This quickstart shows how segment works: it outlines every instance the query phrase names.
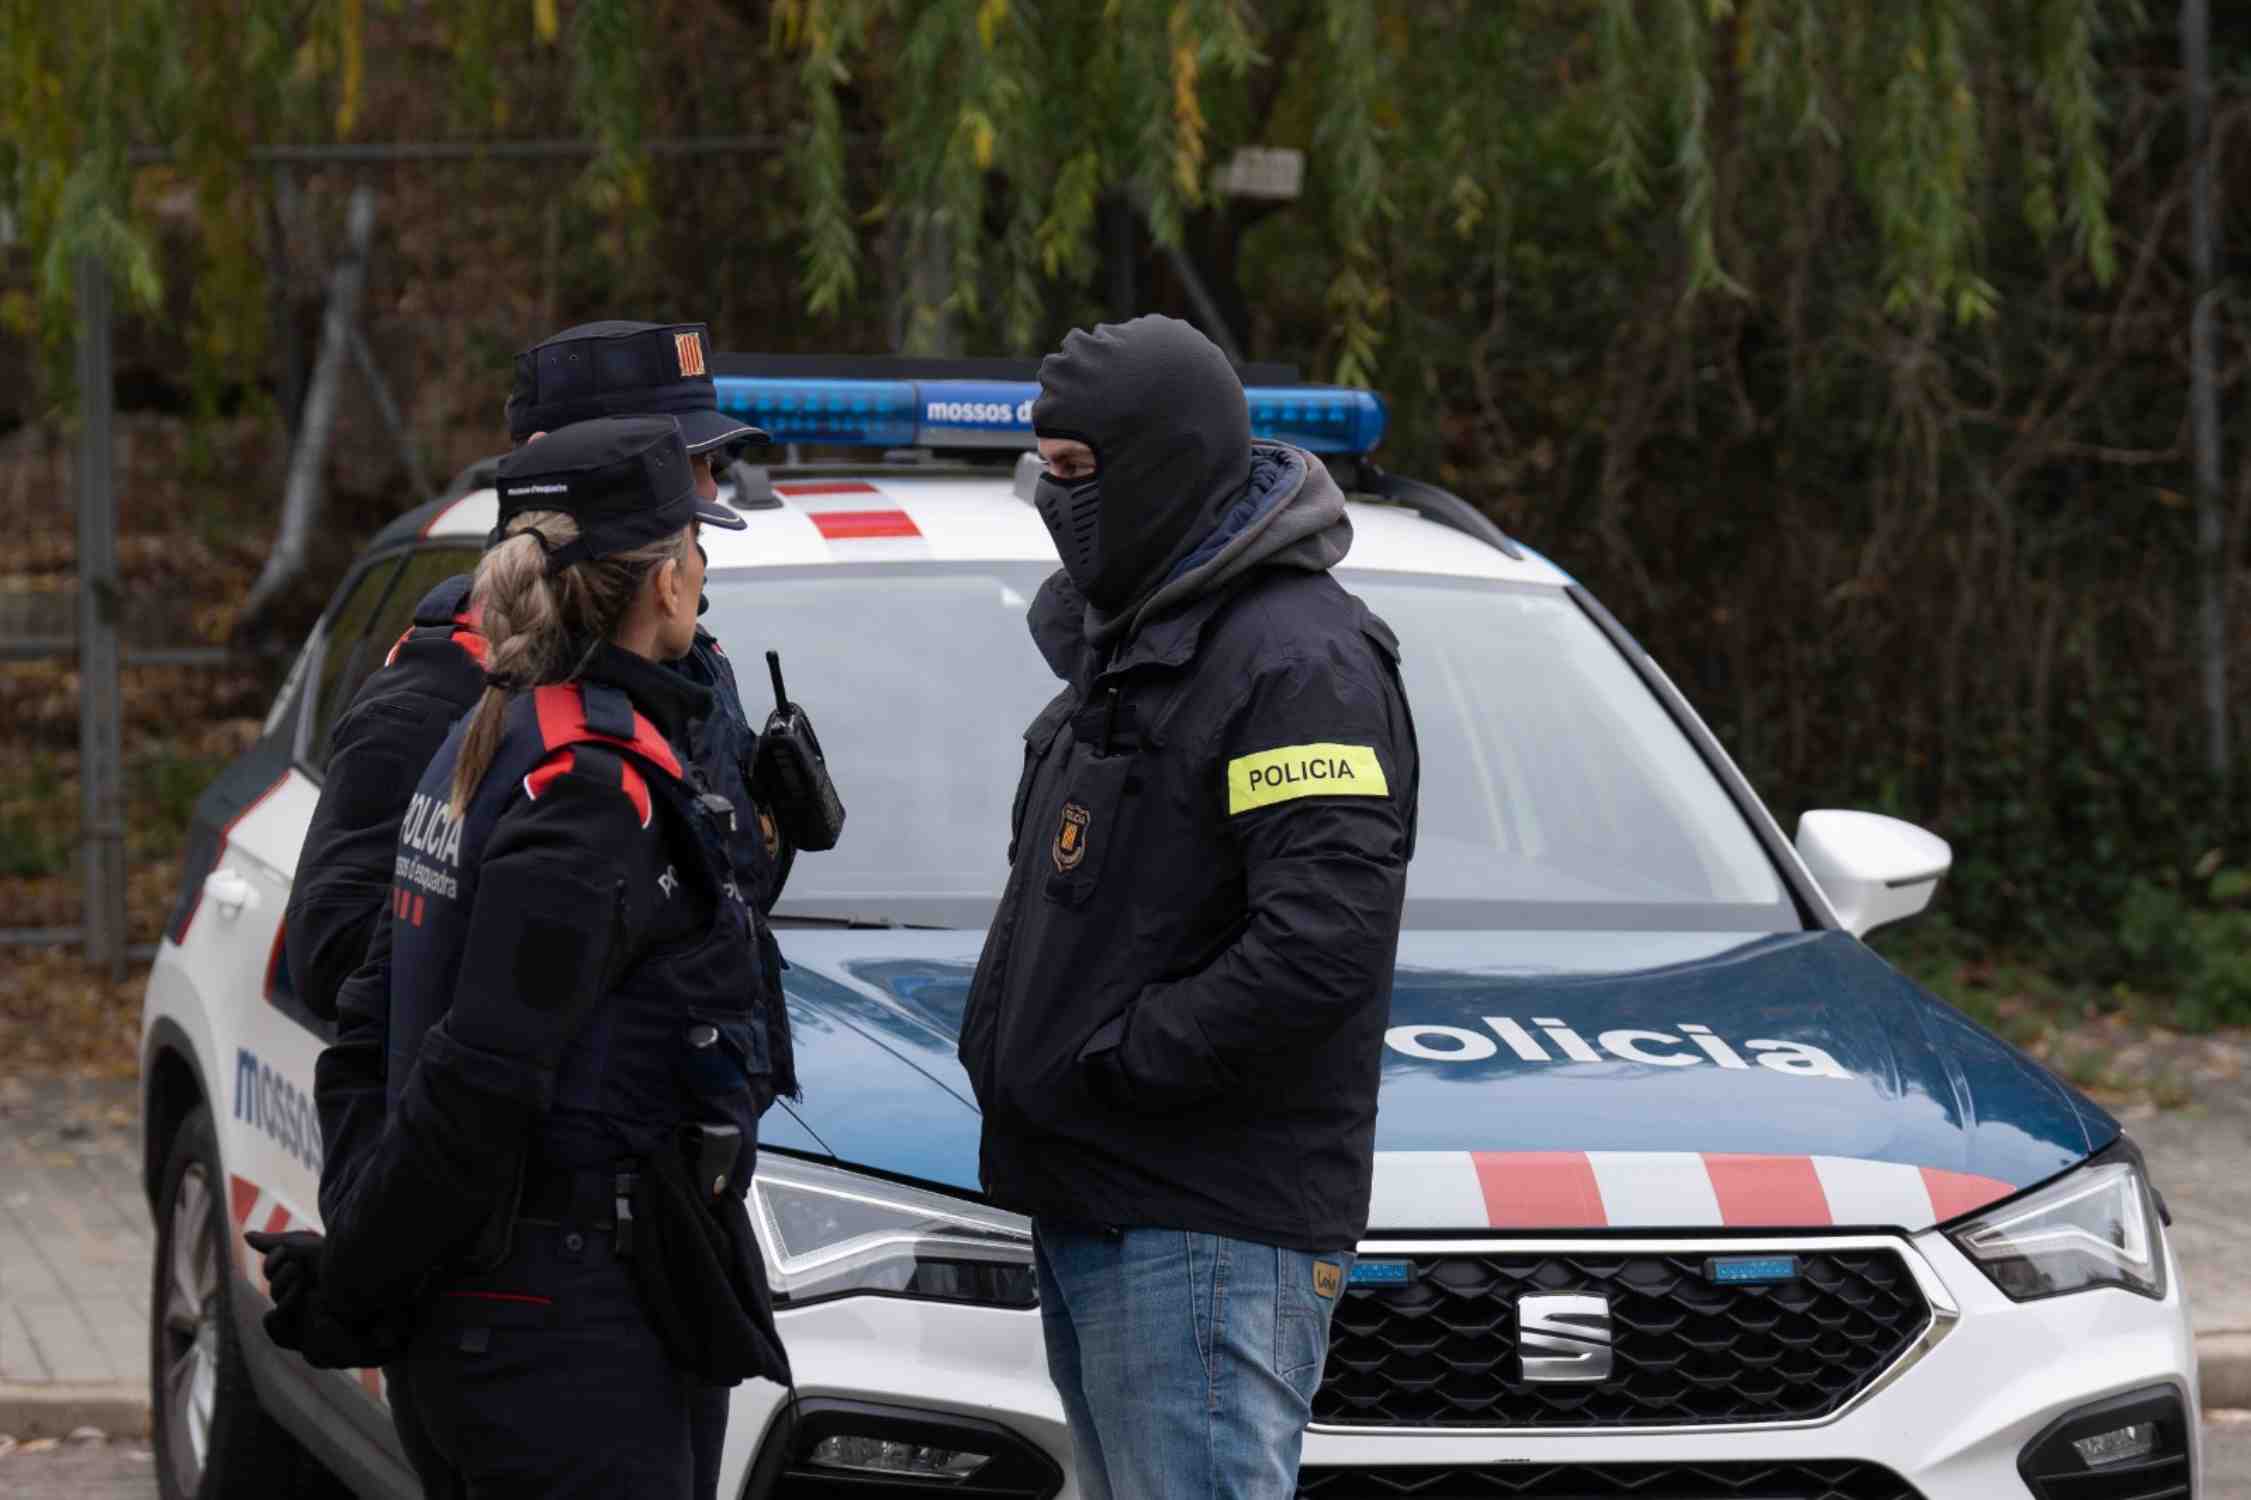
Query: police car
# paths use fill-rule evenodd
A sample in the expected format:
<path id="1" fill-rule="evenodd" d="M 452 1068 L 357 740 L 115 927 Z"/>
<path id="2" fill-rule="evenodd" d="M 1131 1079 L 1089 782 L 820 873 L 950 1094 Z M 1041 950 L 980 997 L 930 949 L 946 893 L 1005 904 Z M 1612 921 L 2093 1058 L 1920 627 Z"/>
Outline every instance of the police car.
<path id="1" fill-rule="evenodd" d="M 1453 496 L 1375 466 L 1385 408 L 1368 393 L 1281 385 L 1251 390 L 1255 430 L 1321 452 L 1351 495 L 1356 542 L 1338 575 L 1398 631 L 1421 739 L 1423 812 L 1383 1068 L 1372 1223 L 1340 1306 L 1302 1468 L 1301 1494 L 1795 1500 L 2076 1500 L 2193 1495 L 2199 1466 L 2191 1328 L 2159 1198 L 2117 1119 L 1878 960 L 1860 936 L 1926 906 L 1951 860 L 1938 837 L 1868 812 L 1808 811 L 1788 838 L 1660 668 L 1580 585 Z M 976 1110 L 953 1049 L 972 970 L 1001 884 L 1019 733 L 1053 691 L 1023 617 L 1055 554 L 1033 507 L 1027 382 L 813 378 L 739 362 L 718 368 L 721 403 L 772 432 L 787 461 L 731 476 L 746 531 L 708 532 L 710 627 L 742 656 L 772 646 L 820 727 L 851 821 L 838 850 L 800 859 L 776 913 L 805 1098 L 767 1116 L 751 1203 L 799 1382 L 793 1425 L 781 1390 L 753 1382 L 735 1393 L 723 1496 L 1073 1496 L 1064 1416 L 1045 1372 L 1026 1221 L 979 1200 Z M 273 704 L 261 741 L 208 791 L 144 1009 L 146 1181 L 160 1229 L 151 1336 L 163 1492 L 263 1494 L 281 1465 L 317 1467 L 364 1496 L 415 1493 L 390 1433 L 380 1374 L 315 1372 L 263 1339 L 264 1290 L 242 1231 L 314 1224 L 321 1145 L 309 1094 L 325 1027 L 294 999 L 279 923 L 336 718 L 432 584 L 472 567 L 496 511 L 488 464 L 383 532 L 344 581 Z M 798 443 L 868 449 L 852 463 L 797 463 Z"/>

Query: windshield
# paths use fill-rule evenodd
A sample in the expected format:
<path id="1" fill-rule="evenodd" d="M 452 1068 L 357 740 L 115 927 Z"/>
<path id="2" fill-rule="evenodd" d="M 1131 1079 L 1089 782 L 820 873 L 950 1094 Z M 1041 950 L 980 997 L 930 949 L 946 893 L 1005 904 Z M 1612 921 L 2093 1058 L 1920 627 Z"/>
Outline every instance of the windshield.
<path id="1" fill-rule="evenodd" d="M 1340 569 L 1339 577 L 1397 631 L 1422 758 L 1420 841 L 1409 874 L 1406 926 L 1445 928 L 1784 931 L 1801 925 L 1784 885 L 1742 815 L 1679 727 L 1598 627 L 1559 589 Z M 1025 614 L 1047 567 L 1028 563 L 938 564 L 922 562 L 714 573 L 706 623 L 731 653 L 753 722 L 769 708 L 763 650 L 780 650 L 790 692 L 814 720 L 849 820 L 836 850 L 799 857 L 776 915 L 982 927 L 1005 880 L 1008 818 L 1023 759 L 1022 730 L 1059 687 L 1026 631 Z"/>

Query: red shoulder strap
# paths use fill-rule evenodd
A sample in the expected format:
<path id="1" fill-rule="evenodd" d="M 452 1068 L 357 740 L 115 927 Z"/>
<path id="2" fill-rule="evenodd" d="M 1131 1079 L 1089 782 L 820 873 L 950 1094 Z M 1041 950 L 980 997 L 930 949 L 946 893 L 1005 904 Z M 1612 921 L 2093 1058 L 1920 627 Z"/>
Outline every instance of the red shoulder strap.
<path id="1" fill-rule="evenodd" d="M 482 669 L 488 661 L 488 642 L 479 630 L 478 609 L 467 608 L 454 616 L 449 624 L 410 626 L 397 640 L 385 658 L 384 665 L 389 666 L 395 663 L 401 649 L 415 639 L 446 640 L 461 650 Z"/>
<path id="2" fill-rule="evenodd" d="M 544 748 L 550 751 L 581 743 L 604 744 L 631 751 L 678 780 L 684 773 L 677 756 L 653 724 L 636 710 L 632 716 L 632 737 L 627 739 L 595 731 L 588 726 L 583 696 L 577 683 L 545 685 L 534 690 L 535 710 Z"/>
<path id="3" fill-rule="evenodd" d="M 561 777 L 577 769 L 606 781 L 613 780 L 632 804 L 644 829 L 650 826 L 653 816 L 653 801 L 646 780 L 628 760 L 591 750 L 582 755 L 570 749 L 552 751 L 543 762 L 524 778 L 524 791 L 535 803 Z"/>

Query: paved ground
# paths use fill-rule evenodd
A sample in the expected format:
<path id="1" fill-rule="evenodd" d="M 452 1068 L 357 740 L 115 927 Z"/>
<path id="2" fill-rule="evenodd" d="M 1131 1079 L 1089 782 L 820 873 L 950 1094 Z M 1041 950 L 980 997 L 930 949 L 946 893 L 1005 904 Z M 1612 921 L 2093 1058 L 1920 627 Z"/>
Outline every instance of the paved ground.
<path id="1" fill-rule="evenodd" d="M 40 1388 L 52 1396 L 78 1395 L 78 1411 L 57 1414 L 57 1424 L 121 1427 L 123 1423 L 101 1403 L 124 1396 L 147 1400 L 148 1319 L 153 1230 L 139 1178 L 137 1088 L 131 1080 L 84 1081 L 49 1075 L 0 1078 L 0 1432 L 7 1432 L 8 1393 Z"/>

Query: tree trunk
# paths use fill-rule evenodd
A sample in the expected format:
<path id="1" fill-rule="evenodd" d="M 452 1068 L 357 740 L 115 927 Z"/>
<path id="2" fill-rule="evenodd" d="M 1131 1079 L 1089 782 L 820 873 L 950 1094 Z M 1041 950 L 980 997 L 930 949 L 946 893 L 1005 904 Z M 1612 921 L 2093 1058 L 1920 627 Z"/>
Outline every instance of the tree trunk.
<path id="1" fill-rule="evenodd" d="M 347 210 L 348 238 L 345 259 L 332 271 L 320 350 L 305 399 L 305 409 L 292 453 L 277 540 L 238 614 L 235 633 L 239 640 L 258 628 L 274 599 L 300 576 L 322 505 L 322 470 L 365 277 L 366 261 L 375 218 L 375 197 L 371 187 L 355 188 Z"/>

